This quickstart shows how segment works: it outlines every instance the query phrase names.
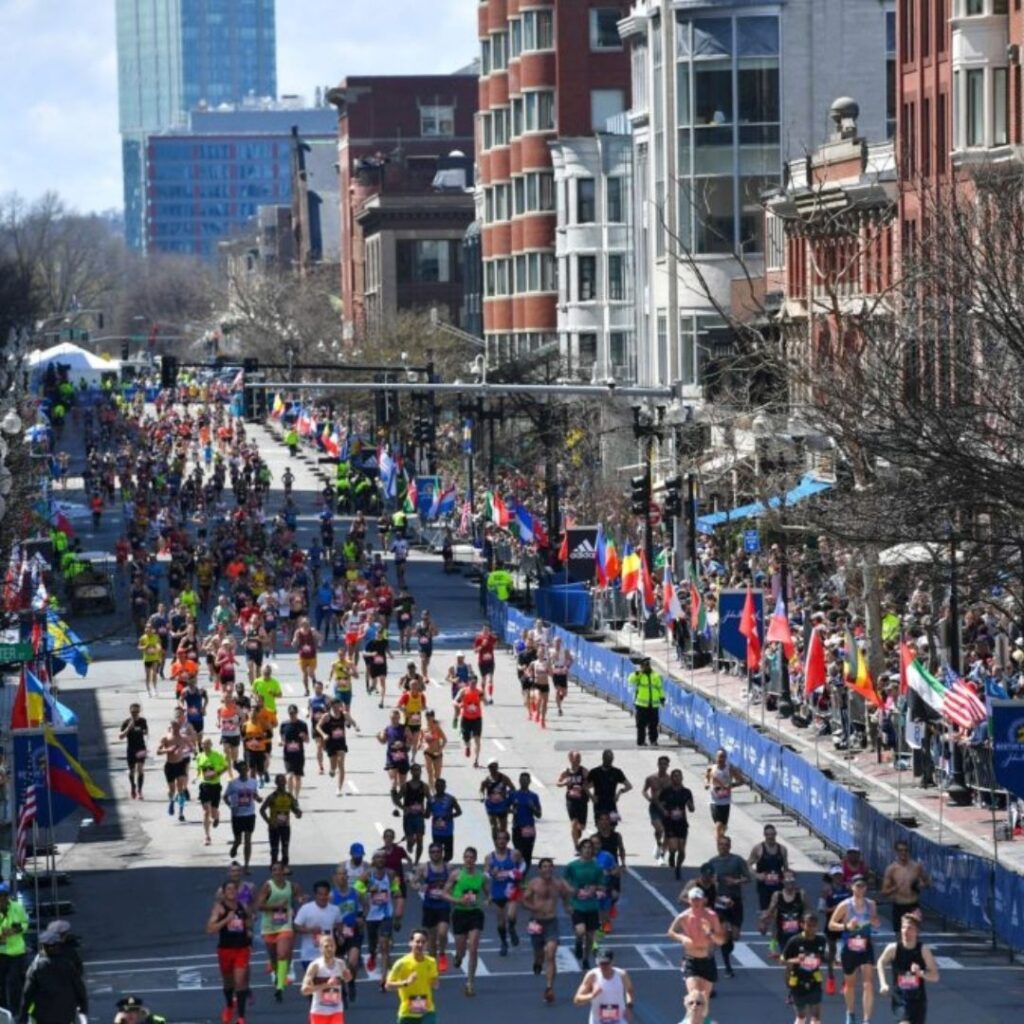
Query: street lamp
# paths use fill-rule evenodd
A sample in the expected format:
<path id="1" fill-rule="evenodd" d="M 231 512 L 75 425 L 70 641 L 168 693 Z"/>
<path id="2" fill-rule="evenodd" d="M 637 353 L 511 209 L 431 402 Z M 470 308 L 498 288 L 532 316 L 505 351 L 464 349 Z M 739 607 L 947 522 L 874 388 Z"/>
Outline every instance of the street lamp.
<path id="1" fill-rule="evenodd" d="M 4 433 L 12 436 L 19 435 L 23 429 L 23 423 L 15 408 L 10 408 L 0 421 L 0 429 Z"/>

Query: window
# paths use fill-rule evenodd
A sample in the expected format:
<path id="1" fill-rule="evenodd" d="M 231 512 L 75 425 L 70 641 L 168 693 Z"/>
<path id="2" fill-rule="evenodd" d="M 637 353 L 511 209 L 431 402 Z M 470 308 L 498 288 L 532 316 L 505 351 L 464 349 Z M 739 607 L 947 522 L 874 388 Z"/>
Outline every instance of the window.
<path id="1" fill-rule="evenodd" d="M 617 177 L 606 179 L 607 217 L 607 223 L 623 223 L 622 206 L 622 179 Z"/>
<path id="2" fill-rule="evenodd" d="M 967 16 L 980 15 L 984 14 L 984 0 L 966 0 L 966 4 L 965 13 Z"/>
<path id="3" fill-rule="evenodd" d="M 461 244 L 458 240 L 436 239 L 432 240 L 398 240 L 397 245 L 397 276 L 399 284 L 442 283 L 458 282 L 461 278 Z"/>
<path id="4" fill-rule="evenodd" d="M 597 297 L 597 282 L 596 257 L 592 255 L 582 255 L 577 257 L 577 301 L 582 302 L 594 301 Z"/>
<path id="5" fill-rule="evenodd" d="M 966 129 L 966 146 L 971 147 L 984 146 L 984 69 L 968 69 L 965 74 L 966 93 L 965 97 Z"/>
<path id="6" fill-rule="evenodd" d="M 940 176 L 944 174 L 948 155 L 947 148 L 947 127 L 946 123 L 947 113 L 947 99 L 945 93 L 940 93 L 937 98 L 936 137 L 937 172 Z"/>
<path id="7" fill-rule="evenodd" d="M 491 48 L 490 39 L 481 40 L 481 76 L 485 76 L 489 74 L 491 70 Z"/>
<path id="8" fill-rule="evenodd" d="M 514 292 L 518 294 L 527 291 L 527 259 L 526 255 L 517 255 L 514 259 L 515 271 Z"/>
<path id="9" fill-rule="evenodd" d="M 947 28 L 946 17 L 946 0 L 934 0 L 935 6 L 934 11 L 935 27 L 934 31 L 937 52 L 942 53 L 946 51 L 946 32 Z"/>
<path id="10" fill-rule="evenodd" d="M 930 32 L 931 24 L 929 16 L 929 8 L 930 0 L 919 0 L 920 6 L 919 22 L 920 28 L 920 57 L 925 58 L 930 55 L 931 45 Z"/>
<path id="11" fill-rule="evenodd" d="M 553 172 L 527 172 L 526 177 L 526 209 L 531 212 L 555 210 L 555 192 Z"/>
<path id="12" fill-rule="evenodd" d="M 523 110 L 524 106 L 522 98 L 513 98 L 510 105 L 511 115 L 511 138 L 515 138 L 521 135 L 523 131 Z"/>
<path id="13" fill-rule="evenodd" d="M 625 263 L 624 256 L 620 254 L 608 254 L 608 300 L 613 301 L 622 301 L 626 298 L 625 271 Z"/>
<path id="14" fill-rule="evenodd" d="M 625 110 L 625 95 L 622 89 L 593 89 L 591 93 L 591 127 L 595 132 L 604 131 L 607 121 Z"/>
<path id="15" fill-rule="evenodd" d="M 734 179 L 730 176 L 697 179 L 694 200 L 694 231 L 696 252 L 709 254 L 732 252 L 734 247 L 735 227 L 734 199 L 735 193 Z"/>
<path id="16" fill-rule="evenodd" d="M 896 115 L 897 94 L 896 73 L 896 25 L 895 12 L 886 12 L 886 118 L 887 138 L 895 138 L 897 120 Z"/>
<path id="17" fill-rule="evenodd" d="M 922 99 L 921 114 L 920 139 L 920 163 L 922 176 L 928 177 L 931 173 L 931 113 L 932 107 L 930 98 L 926 97 Z"/>
<path id="18" fill-rule="evenodd" d="M 509 57 L 512 59 L 519 57 L 522 51 L 522 21 L 517 18 L 510 21 L 509 46 Z"/>
<path id="19" fill-rule="evenodd" d="M 507 69 L 508 43 L 508 36 L 507 32 L 496 32 L 491 34 L 491 63 L 492 71 L 497 71 Z"/>
<path id="20" fill-rule="evenodd" d="M 618 8 L 597 8 L 590 11 L 590 46 L 592 50 L 621 49 L 622 43 L 618 30 L 617 24 L 621 16 Z"/>
<path id="21" fill-rule="evenodd" d="M 638 37 L 632 41 L 631 59 L 632 97 L 633 109 L 638 112 L 646 111 L 648 106 L 647 48 L 646 38 Z"/>
<path id="22" fill-rule="evenodd" d="M 550 90 L 526 92 L 523 97 L 524 103 L 524 131 L 550 131 L 555 129 L 554 104 L 554 92 Z"/>
<path id="23" fill-rule="evenodd" d="M 484 150 L 490 149 L 493 143 L 492 134 L 492 123 L 490 114 L 481 112 L 480 116 L 481 122 L 482 144 Z"/>
<path id="24" fill-rule="evenodd" d="M 596 218 L 596 187 L 594 178 L 581 178 L 576 180 L 576 224 L 582 224 L 593 223 Z"/>
<path id="25" fill-rule="evenodd" d="M 1008 131 L 1008 68 L 994 68 L 992 72 L 993 78 L 993 146 L 1005 145 L 1009 142 Z"/>
<path id="26" fill-rule="evenodd" d="M 597 357 L 597 333 L 582 333 L 578 335 L 578 361 L 580 369 L 588 369 L 593 367 Z"/>
<path id="27" fill-rule="evenodd" d="M 454 124 L 454 107 L 450 105 L 420 105 L 421 137 L 453 137 L 455 133 Z"/>
<path id="28" fill-rule="evenodd" d="M 667 382 L 669 374 L 668 363 L 668 336 L 667 315 L 665 310 L 657 310 L 657 364 L 655 368 L 656 376 L 656 383 L 662 384 Z"/>
<path id="29" fill-rule="evenodd" d="M 554 44 L 553 13 L 550 9 L 525 11 L 522 16 L 523 28 L 523 36 L 522 47 L 523 51 L 546 50 L 552 49 Z"/>
<path id="30" fill-rule="evenodd" d="M 627 343 L 627 334 L 624 332 L 611 332 L 609 337 L 610 361 L 613 367 L 621 367 L 626 363 Z"/>
<path id="31" fill-rule="evenodd" d="M 509 132 L 510 113 L 508 108 L 501 108 L 492 110 L 491 115 L 493 127 L 493 143 L 494 147 L 507 145 L 509 140 L 508 130 Z"/>

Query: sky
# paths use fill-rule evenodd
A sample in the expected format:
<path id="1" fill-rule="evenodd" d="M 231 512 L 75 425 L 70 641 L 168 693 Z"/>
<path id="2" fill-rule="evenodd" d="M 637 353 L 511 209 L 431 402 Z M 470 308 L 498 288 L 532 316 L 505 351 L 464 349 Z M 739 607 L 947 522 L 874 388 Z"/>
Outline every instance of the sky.
<path id="1" fill-rule="evenodd" d="M 57 191 L 71 207 L 86 213 L 122 207 L 118 119 L 114 0 L 0 0 L 0 62 L 5 78 L 0 105 L 0 196 L 15 192 L 30 201 L 47 191 Z M 277 0 L 278 89 L 281 94 L 299 93 L 311 103 L 316 85 L 335 84 L 347 75 L 449 73 L 469 63 L 476 54 L 477 0 Z"/>

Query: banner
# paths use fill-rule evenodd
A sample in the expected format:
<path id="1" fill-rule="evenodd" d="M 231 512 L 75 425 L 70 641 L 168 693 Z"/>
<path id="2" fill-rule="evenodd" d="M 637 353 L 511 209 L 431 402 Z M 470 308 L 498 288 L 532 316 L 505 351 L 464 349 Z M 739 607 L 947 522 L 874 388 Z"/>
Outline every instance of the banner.
<path id="1" fill-rule="evenodd" d="M 592 582 L 596 576 L 596 542 L 598 526 L 575 526 L 567 528 L 567 541 L 568 553 L 567 568 L 568 578 L 574 582 Z"/>
<path id="2" fill-rule="evenodd" d="M 30 784 L 36 784 L 37 821 L 40 828 L 55 825 L 80 808 L 79 804 L 57 792 L 47 793 L 46 753 L 44 736 L 42 728 L 16 729 L 11 731 L 14 768 L 14 790 L 15 802 L 12 820 L 17 821 L 26 790 Z M 72 757 L 78 758 L 79 740 L 77 728 L 56 728 L 52 730 L 60 742 Z"/>
<path id="3" fill-rule="evenodd" d="M 1024 797 L 1024 703 L 993 698 L 989 700 L 991 711 L 990 721 L 992 740 L 993 766 L 996 780 L 1001 787 L 1018 797 Z"/>
<path id="4" fill-rule="evenodd" d="M 746 665 L 747 640 L 739 631 L 747 591 L 743 589 L 725 589 L 720 592 L 718 600 L 719 608 L 719 649 L 742 663 Z M 760 637 L 764 638 L 763 592 L 755 589 L 753 593 L 754 609 Z"/>

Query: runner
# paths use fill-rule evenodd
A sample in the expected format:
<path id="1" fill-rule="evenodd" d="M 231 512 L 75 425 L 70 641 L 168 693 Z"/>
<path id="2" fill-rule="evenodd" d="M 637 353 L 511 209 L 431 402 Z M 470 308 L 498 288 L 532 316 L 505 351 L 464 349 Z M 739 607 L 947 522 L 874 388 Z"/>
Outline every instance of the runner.
<path id="1" fill-rule="evenodd" d="M 663 863 L 665 852 L 664 840 L 665 834 L 665 822 L 663 813 L 658 802 L 659 793 L 670 783 L 669 766 L 671 760 L 668 756 L 662 755 L 657 758 L 657 768 L 656 772 L 646 777 L 641 793 L 648 802 L 649 817 L 653 828 L 655 840 L 654 856 L 657 863 Z"/>
<path id="2" fill-rule="evenodd" d="M 761 915 L 760 920 L 762 935 L 770 927 L 772 936 L 769 945 L 769 955 L 773 960 L 783 954 L 788 942 L 800 932 L 805 912 L 811 908 L 806 893 L 797 884 L 796 876 L 787 869 L 782 876 L 783 887 L 772 895 L 769 905 Z"/>
<path id="3" fill-rule="evenodd" d="M 143 799 L 143 789 L 146 759 L 148 755 L 148 724 L 145 718 L 141 716 L 141 706 L 133 702 L 129 708 L 129 717 L 122 722 L 118 738 L 126 741 L 126 758 L 132 799 Z"/>
<path id="4" fill-rule="evenodd" d="M 433 789 L 443 772 L 443 756 L 448 740 L 443 728 L 437 720 L 435 712 L 429 708 L 426 712 L 426 722 L 422 742 L 424 761 L 427 771 L 427 785 Z"/>
<path id="5" fill-rule="evenodd" d="M 577 849 L 587 824 L 589 804 L 591 798 L 588 780 L 589 775 L 588 770 L 581 765 L 582 754 L 576 750 L 568 752 L 569 766 L 560 773 L 556 784 L 566 790 L 566 809 L 570 824 L 573 847 Z"/>
<path id="6" fill-rule="evenodd" d="M 385 707 L 388 665 L 390 649 L 386 622 L 380 621 L 368 629 L 365 636 L 364 657 L 367 673 L 367 689 L 369 694 L 378 693 L 380 709 Z"/>
<path id="7" fill-rule="evenodd" d="M 311 627 L 308 618 L 304 617 L 299 618 L 297 627 L 292 637 L 291 646 L 297 649 L 302 680 L 305 695 L 309 696 L 311 686 L 316 680 L 317 655 L 318 649 L 322 641 L 319 633 Z"/>
<path id="8" fill-rule="evenodd" d="M 602 935 L 598 937 L 597 944 L 613 930 L 612 922 L 617 915 L 617 903 L 621 889 L 621 879 L 626 863 L 626 853 L 622 837 L 615 827 L 609 814 L 603 813 L 597 816 L 595 833 L 590 837 L 595 851 L 595 860 L 602 869 L 604 877 L 598 891 L 600 928 Z"/>
<path id="9" fill-rule="evenodd" d="M 613 966 L 614 954 L 611 949 L 602 949 L 597 956 L 597 966 L 587 972 L 573 998 L 574 1005 L 590 1006 L 589 1024 L 620 1024 L 631 1019 L 635 994 L 632 980 L 625 970 Z"/>
<path id="10" fill-rule="evenodd" d="M 731 851 L 731 841 L 728 836 L 719 835 L 717 842 L 717 854 L 710 862 L 716 875 L 717 898 L 714 908 L 724 928 L 726 939 L 721 948 L 725 973 L 728 978 L 734 977 L 731 959 L 731 953 L 740 936 L 743 920 L 743 886 L 752 880 L 746 861 Z"/>
<path id="11" fill-rule="evenodd" d="M 268 723 L 272 729 L 276 729 L 278 725 L 278 713 L 277 700 L 283 696 L 283 691 L 280 683 L 273 674 L 274 666 L 269 663 L 264 665 L 260 676 L 252 686 L 252 692 L 261 699 L 264 710 L 268 717 Z M 308 687 L 306 695 L 308 696 Z"/>
<path id="12" fill-rule="evenodd" d="M 454 702 L 456 717 L 461 719 L 461 733 L 464 746 L 464 754 L 468 758 L 472 751 L 474 768 L 480 768 L 479 762 L 482 738 L 483 714 L 483 697 L 475 676 L 471 676 L 465 686 L 460 691 Z"/>
<path id="13" fill-rule="evenodd" d="M 802 915 L 802 929 L 799 934 L 790 936 L 783 947 L 782 958 L 787 967 L 787 989 L 795 1009 L 796 1024 L 803 1024 L 808 1020 L 813 1024 L 820 1024 L 822 996 L 822 966 L 826 957 L 826 941 L 818 932 L 817 914 L 811 909 Z"/>
<path id="14" fill-rule="evenodd" d="M 249 769 L 247 764 L 240 760 L 235 763 L 236 778 L 232 779 L 225 788 L 224 800 L 231 810 L 231 820 L 233 840 L 230 850 L 230 857 L 235 858 L 241 845 L 243 849 L 243 860 L 245 875 L 250 873 L 251 848 L 258 804 L 259 786 L 255 779 L 249 779 Z"/>
<path id="15" fill-rule="evenodd" d="M 885 870 L 880 891 L 880 896 L 892 899 L 892 924 L 895 934 L 900 935 L 900 922 L 905 914 L 912 913 L 919 909 L 920 891 L 931 884 L 931 879 L 923 865 L 910 859 L 909 842 L 904 839 L 896 841 L 895 848 L 896 858 Z"/>
<path id="16" fill-rule="evenodd" d="M 718 976 L 715 958 L 715 947 L 725 945 L 726 935 L 717 914 L 708 908 L 704 890 L 694 886 L 687 893 L 689 908 L 675 917 L 668 930 L 668 937 L 682 946 L 683 954 L 682 966 L 686 994 L 684 1000 L 698 993 L 706 1000 L 710 999 Z"/>
<path id="17" fill-rule="evenodd" d="M 386 747 L 385 767 L 390 783 L 390 794 L 395 814 L 401 814 L 400 794 L 410 767 L 409 747 L 410 745 L 408 728 L 402 723 L 400 710 L 391 711 L 389 724 L 378 733 L 377 740 Z"/>
<path id="18" fill-rule="evenodd" d="M 554 687 L 557 710 L 559 716 L 563 716 L 563 705 L 567 694 L 569 673 L 574 661 L 572 654 L 563 647 L 562 640 L 556 636 L 550 651 L 549 661 L 552 683 Z"/>
<path id="19" fill-rule="evenodd" d="M 513 649 L 516 659 L 516 670 L 521 689 L 523 703 L 529 718 L 533 718 L 532 681 L 530 667 L 537 656 L 537 650 L 528 630 L 522 629 L 518 640 L 513 644 Z"/>
<path id="20" fill-rule="evenodd" d="M 490 826 L 492 839 L 496 839 L 499 832 L 506 832 L 508 814 L 511 804 L 511 798 L 514 788 L 511 779 L 500 770 L 499 763 L 495 758 L 488 762 L 488 773 L 481 782 L 479 789 Z"/>
<path id="21" fill-rule="evenodd" d="M 614 752 L 606 748 L 602 753 L 602 763 L 588 772 L 587 781 L 594 806 L 595 821 L 600 814 L 609 814 L 614 822 L 618 820 L 618 800 L 633 788 L 624 773 L 614 765 Z"/>
<path id="22" fill-rule="evenodd" d="M 199 800 L 203 811 L 203 827 L 206 846 L 211 845 L 211 826 L 215 828 L 220 824 L 219 810 L 222 786 L 221 779 L 228 769 L 228 762 L 222 753 L 213 749 L 212 740 L 208 737 L 202 741 L 202 747 L 195 759 L 196 779 L 198 783 Z"/>
<path id="23" fill-rule="evenodd" d="M 428 936 L 423 929 L 415 929 L 410 938 L 411 952 L 396 961 L 386 979 L 386 989 L 397 992 L 399 997 L 398 1024 L 436 1024 L 435 995 L 439 981 L 437 962 L 426 951 Z"/>
<path id="24" fill-rule="evenodd" d="M 669 784 L 660 788 L 656 803 L 664 825 L 665 848 L 668 852 L 668 867 L 673 868 L 676 880 L 681 878 L 682 865 L 685 859 L 688 828 L 687 812 L 695 813 L 693 792 L 683 785 L 683 777 L 681 769 L 673 769 L 670 775 Z"/>
<path id="25" fill-rule="evenodd" d="M 340 936 L 339 953 L 348 965 L 352 977 L 347 986 L 347 1000 L 350 1005 L 356 1000 L 355 976 L 358 972 L 365 924 L 366 895 L 350 885 L 350 878 L 346 863 L 338 864 L 333 879 L 330 897 L 331 903 L 339 909 L 340 923 L 335 932 Z"/>
<path id="26" fill-rule="evenodd" d="M 874 954 L 871 937 L 872 929 L 880 925 L 875 902 L 866 898 L 867 882 L 863 875 L 856 875 L 851 879 L 852 895 L 837 906 L 829 921 L 829 928 L 843 931 L 842 942 L 841 963 L 844 976 L 843 991 L 846 1008 L 846 1024 L 854 1024 L 857 980 L 859 972 L 861 981 L 863 1021 L 870 1021 L 874 1000 L 873 980 Z"/>
<path id="27" fill-rule="evenodd" d="M 521 902 L 526 912 L 530 914 L 528 927 L 533 953 L 533 973 L 538 976 L 543 969 L 546 983 L 543 998 L 546 1003 L 554 1002 L 554 986 L 557 963 L 556 956 L 558 941 L 557 905 L 561 901 L 567 913 L 571 913 L 570 899 L 572 890 L 564 880 L 555 876 L 553 859 L 549 857 L 542 857 L 538 863 L 538 875 L 530 880 L 523 893 Z"/>
<path id="28" fill-rule="evenodd" d="M 486 693 L 487 704 L 493 704 L 494 685 L 495 649 L 497 642 L 497 637 L 492 633 L 489 624 L 485 623 L 474 639 L 473 647 L 477 657 L 477 666 L 480 678 L 481 690 Z"/>
<path id="29" fill-rule="evenodd" d="M 153 623 L 150 619 L 146 624 L 137 644 L 138 650 L 142 652 L 142 658 L 144 670 L 144 677 L 147 695 L 157 696 L 158 681 L 162 672 L 164 653 L 163 642 L 157 633 Z"/>
<path id="30" fill-rule="evenodd" d="M 551 669 L 548 648 L 542 644 L 536 650 L 536 655 L 527 670 L 530 678 L 530 695 L 531 699 L 530 718 L 546 729 L 546 718 L 549 701 L 551 678 Z"/>
<path id="31" fill-rule="evenodd" d="M 438 778 L 435 783 L 434 793 L 429 802 L 429 809 L 431 820 L 431 842 L 442 847 L 445 861 L 449 862 L 453 859 L 454 849 L 454 819 L 461 816 L 463 812 L 457 799 L 447 792 L 446 779 Z"/>
<path id="32" fill-rule="evenodd" d="M 455 663 L 449 667 L 445 680 L 450 684 L 452 700 L 454 705 L 454 711 L 452 725 L 453 729 L 459 727 L 460 709 L 457 702 L 462 692 L 468 685 L 470 679 L 475 678 L 472 668 L 465 662 L 465 654 L 461 651 L 457 653 Z"/>
<path id="33" fill-rule="evenodd" d="M 394 930 L 396 935 L 401 929 L 407 895 L 407 885 L 405 875 L 405 863 L 411 863 L 410 855 L 404 847 L 396 842 L 396 832 L 389 827 L 382 832 L 382 846 L 380 850 L 384 856 L 384 865 L 391 873 L 398 885 L 398 893 L 394 899 Z"/>
<path id="34" fill-rule="evenodd" d="M 350 658 L 343 648 L 339 648 L 329 673 L 329 681 L 333 687 L 333 697 L 343 702 L 347 708 L 351 708 L 353 689 L 353 680 L 356 670 Z"/>
<path id="35" fill-rule="evenodd" d="M 184 805 L 189 798 L 188 791 L 188 770 L 191 757 L 197 746 L 195 734 L 185 721 L 183 708 L 177 708 L 167 731 L 161 739 L 156 754 L 165 756 L 164 774 L 168 787 L 168 815 L 173 816 L 176 803 L 178 808 L 178 821 L 185 822 Z"/>
<path id="36" fill-rule="evenodd" d="M 287 776 L 278 773 L 275 777 L 275 789 L 264 799 L 259 812 L 268 827 L 271 865 L 280 862 L 286 869 L 289 864 L 289 850 L 291 835 L 291 815 L 301 819 L 302 811 L 296 798 L 287 788 Z"/>
<path id="37" fill-rule="evenodd" d="M 711 818 L 716 827 L 717 834 L 722 837 L 726 833 L 730 816 L 732 787 L 742 782 L 742 777 L 736 768 L 728 763 L 726 750 L 719 748 L 716 753 L 714 763 L 707 768 L 705 775 L 705 788 L 709 793 Z"/>
<path id="38" fill-rule="evenodd" d="M 525 872 L 530 870 L 537 831 L 536 823 L 542 816 L 542 809 L 539 796 L 530 789 L 532 780 L 529 772 L 521 772 L 519 778 L 520 787 L 511 794 L 512 828 L 512 843 L 523 859 Z"/>
<path id="39" fill-rule="evenodd" d="M 261 932 L 269 960 L 269 971 L 274 979 L 274 997 L 277 1002 L 282 1002 L 284 989 L 290 982 L 291 956 L 294 944 L 294 933 L 292 919 L 293 909 L 301 903 L 301 891 L 296 883 L 287 879 L 284 865 L 276 861 L 271 868 L 271 876 L 260 888 L 253 907 L 254 911 L 261 914 Z"/>
<path id="40" fill-rule="evenodd" d="M 287 779 L 287 789 L 297 801 L 300 794 L 303 780 L 305 759 L 305 746 L 309 741 L 309 730 L 306 722 L 298 717 L 298 707 L 293 704 L 288 706 L 288 719 L 280 727 L 280 733 Z"/>
<path id="41" fill-rule="evenodd" d="M 484 889 L 487 879 L 477 864 L 477 850 L 473 847 L 467 847 L 464 852 L 462 866 L 452 870 L 445 888 L 446 897 L 452 905 L 452 931 L 455 938 L 455 969 L 459 970 L 468 951 L 467 978 L 464 988 L 465 996 L 474 996 L 480 937 L 484 926 Z"/>
<path id="42" fill-rule="evenodd" d="M 330 704 L 324 692 L 324 685 L 319 680 L 314 686 L 314 690 L 307 704 L 307 715 L 315 746 L 318 771 L 321 775 L 325 773 L 324 758 L 324 740 L 317 728 L 320 721 L 327 713 Z"/>
<path id="43" fill-rule="evenodd" d="M 257 714 L 255 706 L 253 711 L 246 720 L 243 729 L 243 741 L 246 761 L 256 782 L 260 785 L 269 780 L 268 769 L 268 757 L 270 746 L 268 727 Z"/>
<path id="44" fill-rule="evenodd" d="M 834 995 L 836 990 L 834 969 L 838 962 L 837 950 L 844 933 L 844 929 L 834 929 L 831 925 L 831 917 L 837 906 L 849 898 L 852 893 L 844 878 L 843 868 L 841 864 L 833 864 L 824 878 L 824 883 L 819 901 L 818 910 L 825 910 L 826 932 L 828 951 L 828 974 L 826 982 L 826 994 Z"/>
<path id="45" fill-rule="evenodd" d="M 519 852 L 509 848 L 510 837 L 507 831 L 499 830 L 494 837 L 495 849 L 485 857 L 484 869 L 488 877 L 490 901 L 497 910 L 497 930 L 500 943 L 499 956 L 508 956 L 510 939 L 513 946 L 519 946 L 519 938 L 516 926 L 516 902 L 518 898 L 518 886 L 524 875 L 523 859 Z"/>
<path id="46" fill-rule="evenodd" d="M 418 864 L 421 859 L 425 832 L 426 811 L 430 798 L 430 789 L 422 779 L 422 767 L 415 763 L 410 770 L 411 778 L 403 784 L 400 794 L 401 812 L 403 819 L 403 835 L 405 844 L 410 847 L 413 863 Z"/>
<path id="47" fill-rule="evenodd" d="M 423 680 L 417 674 L 409 682 L 408 689 L 401 693 L 398 702 L 398 707 L 402 714 L 404 724 L 408 734 L 410 759 L 414 762 L 421 745 L 423 717 L 427 703 Z M 409 671 L 415 674 L 415 662 L 409 662 Z"/>
<path id="48" fill-rule="evenodd" d="M 395 608 L 396 621 L 399 631 L 399 645 L 401 653 L 412 653 L 412 637 L 414 621 L 413 615 L 416 602 L 403 583 L 395 602 Z M 404 542 L 407 551 L 409 546 Z"/>
<path id="49" fill-rule="evenodd" d="M 760 910 L 762 914 L 768 907 L 774 895 L 781 890 L 783 874 L 788 868 L 788 852 L 785 846 L 776 841 L 776 828 L 768 823 L 763 830 L 764 840 L 753 847 L 747 860 L 748 866 L 754 873 Z"/>
<path id="50" fill-rule="evenodd" d="M 228 763 L 228 778 L 232 778 L 234 763 L 238 760 L 241 743 L 242 720 L 241 713 L 236 701 L 235 693 L 231 690 L 222 692 L 222 702 L 217 711 L 218 727 L 220 731 L 221 743 L 221 748 Z"/>
<path id="51" fill-rule="evenodd" d="M 210 914 L 206 929 L 209 934 L 218 934 L 218 963 L 222 981 L 225 1004 L 221 1017 L 222 1024 L 244 1024 L 248 998 L 251 994 L 249 986 L 249 974 L 252 940 L 252 914 L 238 899 L 238 886 L 235 881 L 229 880 L 224 883 Z"/>
<path id="52" fill-rule="evenodd" d="M 877 962 L 880 995 L 884 996 L 891 993 L 892 1010 L 897 1024 L 925 1024 L 927 1007 L 926 983 L 938 983 L 940 977 L 936 961 L 931 949 L 920 942 L 921 915 L 919 910 L 905 912 L 900 921 L 900 931 L 896 942 L 887 945 Z M 887 969 L 892 964 L 894 988 L 890 989 Z"/>
<path id="53" fill-rule="evenodd" d="M 319 956 L 314 957 L 306 968 L 300 990 L 304 996 L 311 997 L 309 1018 L 310 1024 L 344 1024 L 343 987 L 351 984 L 353 979 L 352 972 L 342 959 L 336 957 L 337 946 L 332 934 L 324 934 L 319 937 Z"/>
<path id="54" fill-rule="evenodd" d="M 299 956 L 303 974 L 316 958 L 321 937 L 332 936 L 342 921 L 342 915 L 338 905 L 330 901 L 331 885 L 326 879 L 314 882 L 312 889 L 313 899 L 302 904 L 296 912 L 293 924 L 295 933 L 300 936 L 300 945 Z"/>
<path id="55" fill-rule="evenodd" d="M 444 849 L 440 843 L 431 843 L 428 849 L 428 861 L 417 868 L 414 878 L 414 884 L 422 896 L 422 928 L 427 934 L 430 955 L 437 958 L 439 973 L 448 971 L 447 942 L 452 906 L 445 897 L 444 890 L 452 870 L 444 857 Z"/>
<path id="56" fill-rule="evenodd" d="M 386 867 L 384 852 L 379 850 L 373 853 L 370 867 L 364 878 L 354 884 L 356 889 L 366 894 L 367 901 L 366 922 L 368 956 L 366 966 L 369 973 L 375 972 L 380 954 L 380 989 L 384 990 L 390 959 L 391 942 L 394 931 L 394 900 L 400 893 L 398 881 Z"/>
<path id="57" fill-rule="evenodd" d="M 329 776 L 336 779 L 336 795 L 342 796 L 345 777 L 345 765 L 347 750 L 347 727 L 358 728 L 342 701 L 335 699 L 326 715 L 321 717 L 316 727 L 317 734 L 322 740 L 329 759 Z"/>
<path id="58" fill-rule="evenodd" d="M 205 716 L 208 700 L 207 691 L 198 687 L 195 676 L 190 676 L 180 696 L 180 704 L 184 711 L 188 726 L 195 735 L 197 744 L 201 741 L 204 732 Z"/>
<path id="59" fill-rule="evenodd" d="M 420 660 L 420 674 L 429 682 L 429 667 L 433 651 L 434 638 L 438 635 L 438 630 L 431 618 L 429 611 L 424 610 L 416 627 L 417 642 Z"/>
<path id="60" fill-rule="evenodd" d="M 600 926 L 598 889 L 604 884 L 604 871 L 595 861 L 595 846 L 591 839 L 583 839 L 579 844 L 578 857 L 567 865 L 563 874 L 571 893 L 570 898 L 571 917 L 575 935 L 575 955 L 583 970 L 589 970 L 589 957 L 594 941 L 594 937 Z"/>

